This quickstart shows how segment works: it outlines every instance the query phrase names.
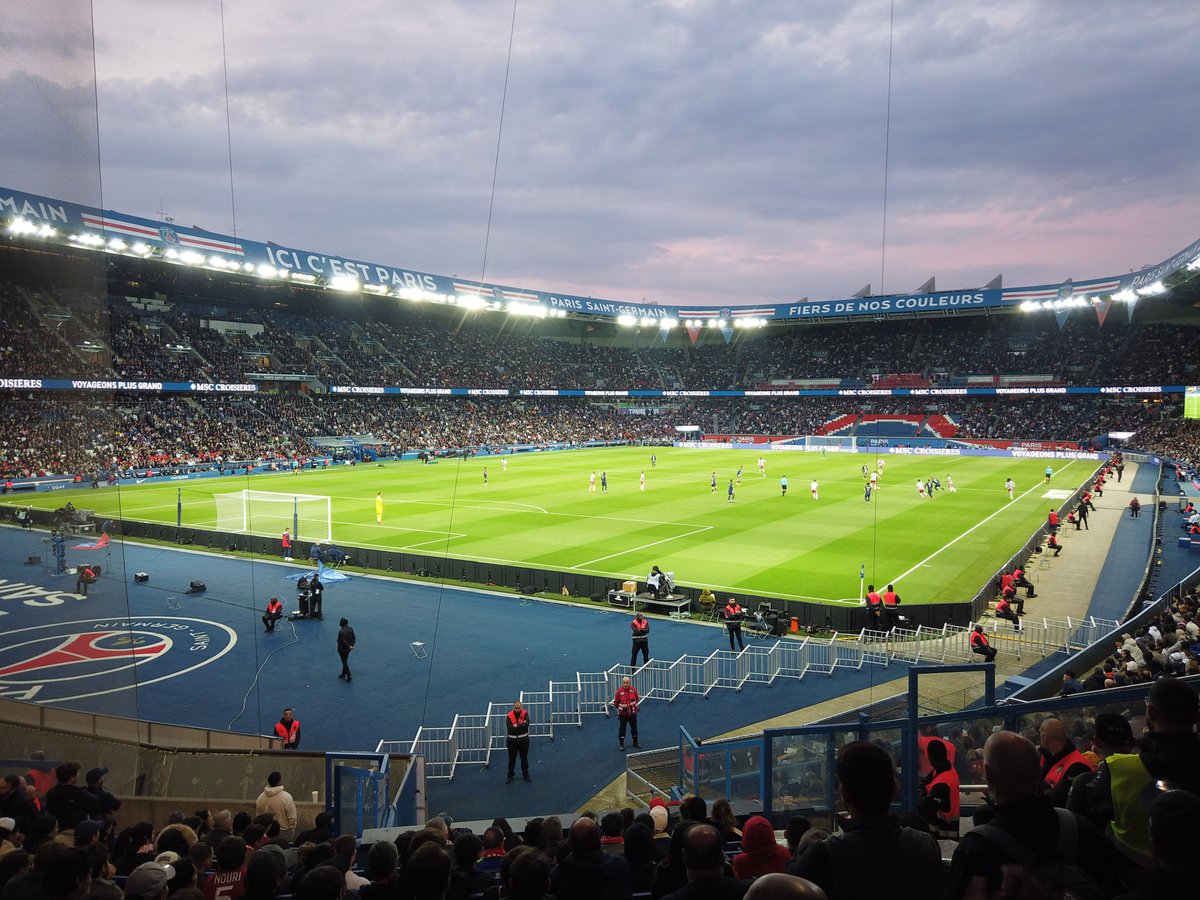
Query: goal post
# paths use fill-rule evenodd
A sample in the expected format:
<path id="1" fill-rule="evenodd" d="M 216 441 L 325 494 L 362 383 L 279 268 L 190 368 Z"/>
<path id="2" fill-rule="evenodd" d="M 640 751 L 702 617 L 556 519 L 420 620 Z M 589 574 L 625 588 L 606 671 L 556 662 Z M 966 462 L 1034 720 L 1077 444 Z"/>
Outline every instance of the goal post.
<path id="1" fill-rule="evenodd" d="M 247 490 L 228 493 L 213 494 L 217 513 L 217 528 L 222 531 L 266 536 L 279 535 L 286 529 L 291 531 L 293 539 L 312 541 L 332 541 L 331 500 L 329 496 Z"/>

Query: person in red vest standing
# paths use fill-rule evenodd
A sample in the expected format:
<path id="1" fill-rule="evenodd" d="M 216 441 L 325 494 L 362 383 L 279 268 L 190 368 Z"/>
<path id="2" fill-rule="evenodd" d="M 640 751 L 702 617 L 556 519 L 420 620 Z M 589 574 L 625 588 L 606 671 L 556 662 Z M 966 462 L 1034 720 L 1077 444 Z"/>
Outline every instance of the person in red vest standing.
<path id="1" fill-rule="evenodd" d="M 642 656 L 644 663 L 649 663 L 648 640 L 650 625 L 641 612 L 637 612 L 630 624 L 632 636 L 632 643 L 630 664 L 631 668 L 635 667 L 639 652 Z"/>
<path id="2" fill-rule="evenodd" d="M 285 529 L 281 537 L 281 544 L 282 554 L 284 561 L 292 561 L 292 552 L 290 530 Z"/>
<path id="3" fill-rule="evenodd" d="M 920 785 L 921 811 L 940 837 L 958 838 L 960 807 L 960 782 L 958 774 L 951 763 L 946 742 L 940 739 L 929 740 L 926 750 L 931 770 Z"/>
<path id="4" fill-rule="evenodd" d="M 888 628 L 894 628 L 898 623 L 900 618 L 898 608 L 902 600 L 894 589 L 894 585 L 889 584 L 881 596 L 883 609 L 883 614 L 884 620 Z"/>
<path id="5" fill-rule="evenodd" d="M 508 755 L 508 763 L 506 783 L 511 783 L 514 779 L 516 758 L 520 756 L 523 778 L 527 782 L 532 780 L 529 773 L 528 753 L 530 721 L 528 712 L 523 708 L 521 701 L 517 699 L 506 716 L 506 744 Z"/>
<path id="6" fill-rule="evenodd" d="M 617 711 L 619 722 L 619 749 L 624 751 L 627 725 L 632 733 L 633 748 L 640 749 L 637 716 L 640 697 L 636 688 L 632 684 L 629 676 L 625 675 L 612 703 Z"/>
<path id="7" fill-rule="evenodd" d="M 883 603 L 881 595 L 876 591 L 874 584 L 868 584 L 865 600 L 868 614 L 867 627 L 877 630 L 887 630 L 886 624 L 884 620 Z"/>
<path id="8" fill-rule="evenodd" d="M 744 642 L 741 623 L 744 617 L 744 612 L 736 597 L 731 596 L 723 610 L 723 615 L 728 632 L 731 651 L 744 649 Z"/>
<path id="9" fill-rule="evenodd" d="M 285 708 L 282 713 L 281 718 L 275 725 L 275 733 L 283 742 L 283 750 L 295 750 L 299 748 L 301 732 L 300 722 L 294 718 L 294 712 L 292 708 Z"/>

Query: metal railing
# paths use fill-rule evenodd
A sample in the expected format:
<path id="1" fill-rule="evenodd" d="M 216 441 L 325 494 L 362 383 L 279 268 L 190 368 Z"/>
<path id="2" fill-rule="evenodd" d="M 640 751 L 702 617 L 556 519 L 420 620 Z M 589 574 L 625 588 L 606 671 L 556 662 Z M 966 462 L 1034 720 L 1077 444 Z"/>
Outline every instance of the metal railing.
<path id="1" fill-rule="evenodd" d="M 574 680 L 550 682 L 547 690 L 522 692 L 519 698 L 530 714 L 532 738 L 553 738 L 557 728 L 582 725 L 584 716 L 611 715 L 610 702 L 624 676 L 630 677 L 644 702 L 671 701 L 680 696 L 705 696 L 717 689 L 741 690 L 748 685 L 769 685 L 779 679 L 799 680 L 811 674 L 833 676 L 837 669 L 861 670 L 865 666 L 887 667 L 892 663 L 969 663 L 981 659 L 970 651 L 969 629 L 948 625 L 941 628 L 896 629 L 822 638 L 783 639 L 771 644 L 752 644 L 739 652 L 719 649 L 706 656 L 688 654 L 673 661 L 652 659 L 639 668 L 619 664 L 603 672 L 577 672 Z M 492 751 L 503 751 L 506 741 L 505 717 L 512 704 L 493 701 L 483 715 L 456 715 L 450 727 L 421 726 L 412 742 L 380 742 L 379 751 L 390 748 L 424 757 L 427 778 L 453 778 L 459 763 L 490 765 Z M 1000 654 L 1045 656 L 1074 653 L 1118 629 L 1117 621 L 1090 617 L 1082 619 L 1023 621 L 1019 632 L 1000 620 L 990 622 L 991 643 Z"/>

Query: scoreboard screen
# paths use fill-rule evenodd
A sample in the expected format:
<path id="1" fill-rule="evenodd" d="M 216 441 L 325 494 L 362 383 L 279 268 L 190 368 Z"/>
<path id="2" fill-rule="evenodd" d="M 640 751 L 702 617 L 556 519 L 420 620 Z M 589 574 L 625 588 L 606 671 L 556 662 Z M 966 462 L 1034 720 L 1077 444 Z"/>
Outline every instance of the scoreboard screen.
<path id="1" fill-rule="evenodd" d="M 1200 386 L 1188 386 L 1185 393 L 1184 408 L 1184 419 L 1200 419 Z"/>

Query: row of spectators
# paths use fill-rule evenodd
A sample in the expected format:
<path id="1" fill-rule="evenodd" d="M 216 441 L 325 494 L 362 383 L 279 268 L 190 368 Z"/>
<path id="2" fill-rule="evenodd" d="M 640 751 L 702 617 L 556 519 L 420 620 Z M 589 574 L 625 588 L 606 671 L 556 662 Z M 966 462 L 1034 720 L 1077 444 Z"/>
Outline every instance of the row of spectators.
<path id="1" fill-rule="evenodd" d="M 78 764 L 57 767 L 58 783 L 44 797 L 47 813 L 29 813 L 8 794 L 0 798 L 0 900 L 82 897 L 136 900 L 267 900 L 288 894 L 302 900 L 466 900 L 473 897 L 517 900 L 666 898 L 670 900 L 894 897 L 903 900 L 999 896 L 1158 899 L 1187 889 L 1200 806 L 1200 696 L 1181 679 L 1162 678 L 1133 711 L 1033 720 L 1019 733 L 975 722 L 955 736 L 929 726 L 918 739 L 918 768 L 923 773 L 918 808 L 897 812 L 897 749 L 884 742 L 850 741 L 839 750 L 836 769 L 839 814 L 824 829 L 794 815 L 780 838 L 764 817 L 736 818 L 729 803 L 688 796 L 675 809 L 658 799 L 647 809 L 582 814 L 565 829 L 557 816 L 530 819 L 519 834 L 501 817 L 479 834 L 457 827 L 447 813 L 362 851 L 353 835 L 333 835 L 331 815 L 321 813 L 311 829 L 296 833 L 295 809 L 275 772 L 250 813 L 176 813 L 162 829 L 144 822 L 119 831 L 95 801 L 65 806 L 53 796 L 78 775 Z M 969 826 L 960 820 L 963 785 L 978 785 L 985 795 Z M 37 801 L 36 790 L 22 791 L 21 802 Z"/>
<path id="2" fill-rule="evenodd" d="M 1148 682 L 1166 676 L 1190 676 L 1200 674 L 1200 598 L 1194 589 L 1168 602 L 1161 616 L 1144 627 L 1122 635 L 1115 643 L 1114 652 L 1082 680 L 1073 669 L 1064 673 L 1062 695 Z"/>
<path id="3" fill-rule="evenodd" d="M 31 395 L 8 402 L 0 413 L 0 475 L 8 478 L 77 473 L 104 481 L 104 473 L 214 462 L 307 458 L 320 454 L 310 439 L 333 435 L 372 435 L 384 454 L 413 450 L 563 442 L 672 440 L 678 424 L 696 424 L 706 433 L 779 435 L 813 433 L 822 423 L 857 412 L 913 414 L 913 404 L 902 398 L 876 398 L 860 404 L 843 398 L 806 398 L 796 401 L 712 399 L 681 401 L 672 405 L 623 410 L 582 398 L 350 398 L 301 394 L 237 396 L 127 395 L 109 403 Z M 973 403 L 947 402 L 936 405 L 945 415 L 961 420 L 960 437 L 1087 441 L 1107 431 L 1137 431 L 1134 446 L 1184 460 L 1200 460 L 1200 429 L 1195 422 L 1158 419 L 1159 407 L 1149 404 L 1079 399 L 1066 403 L 1037 398 Z"/>
<path id="4" fill-rule="evenodd" d="M 243 381 L 248 372 L 310 375 L 325 384 L 603 389 L 622 388 L 733 389 L 806 379 L 851 379 L 866 383 L 887 372 L 912 372 L 937 381 L 960 381 L 971 376 L 1042 375 L 1059 384 L 1178 384 L 1196 380 L 1200 326 L 1162 323 L 1135 324 L 1113 317 L 1102 328 L 1094 316 L 1074 316 L 1060 329 L 1049 315 L 1039 318 L 1011 315 L 809 324 L 763 332 L 737 329 L 728 344 L 717 329 L 705 328 L 694 345 L 668 346 L 645 334 L 626 336 L 624 346 L 607 346 L 601 335 L 609 326 L 590 326 L 550 338 L 540 324 L 482 314 L 462 316 L 408 306 L 312 308 L 301 314 L 269 303 L 214 307 L 211 300 L 180 294 L 150 307 L 113 296 L 103 314 L 77 291 L 27 288 L 0 282 L 9 321 L 25 338 L 0 356 L 0 377 L 122 377 L 127 379 Z M 107 352 L 84 350 L 83 335 L 91 334 Z"/>

